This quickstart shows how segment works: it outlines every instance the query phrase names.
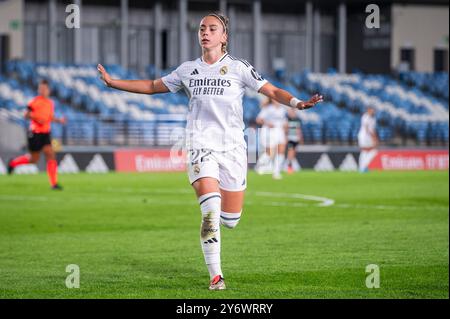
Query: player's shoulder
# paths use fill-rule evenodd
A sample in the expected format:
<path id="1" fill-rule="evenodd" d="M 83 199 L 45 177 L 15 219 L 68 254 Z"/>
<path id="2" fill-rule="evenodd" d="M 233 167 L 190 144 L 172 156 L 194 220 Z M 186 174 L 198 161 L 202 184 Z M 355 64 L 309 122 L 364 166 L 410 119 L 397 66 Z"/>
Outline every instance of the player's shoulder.
<path id="1" fill-rule="evenodd" d="M 178 71 L 183 71 L 192 67 L 196 65 L 198 59 L 194 59 L 196 60 L 192 60 L 186 61 L 180 64 L 177 68 Z"/>
<path id="2" fill-rule="evenodd" d="M 190 60 L 182 63 L 175 69 L 177 70 L 175 70 L 179 77 L 183 78 L 187 76 L 193 72 L 198 66 L 197 61 L 195 60 Z"/>
<path id="3" fill-rule="evenodd" d="M 241 58 L 236 57 L 230 54 L 227 54 L 224 60 L 227 60 L 228 63 L 239 68 L 250 68 L 252 67 L 250 63 L 246 60 Z"/>
<path id="4" fill-rule="evenodd" d="M 369 114 L 365 113 L 363 116 L 364 120 L 369 121 L 375 121 L 375 117 L 370 116 Z"/>
<path id="5" fill-rule="evenodd" d="M 54 101 L 49 97 L 40 97 L 43 105 L 44 103 L 47 106 L 53 107 L 54 105 Z"/>
<path id="6" fill-rule="evenodd" d="M 40 96 L 36 96 L 32 98 L 28 101 L 28 105 L 30 105 L 34 104 L 39 101 L 41 97 Z"/>

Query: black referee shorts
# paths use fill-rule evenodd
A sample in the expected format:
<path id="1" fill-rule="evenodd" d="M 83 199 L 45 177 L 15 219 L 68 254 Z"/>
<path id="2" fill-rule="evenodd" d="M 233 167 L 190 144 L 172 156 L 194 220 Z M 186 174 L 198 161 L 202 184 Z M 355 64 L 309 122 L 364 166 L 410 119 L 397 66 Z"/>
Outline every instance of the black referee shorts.
<path id="1" fill-rule="evenodd" d="M 296 141 L 288 141 L 287 146 L 289 148 L 293 148 L 295 149 L 299 143 Z"/>
<path id="2" fill-rule="evenodd" d="M 38 133 L 28 132 L 28 147 L 29 151 L 34 152 L 41 151 L 44 146 L 47 145 L 51 145 L 51 137 L 50 133 Z"/>

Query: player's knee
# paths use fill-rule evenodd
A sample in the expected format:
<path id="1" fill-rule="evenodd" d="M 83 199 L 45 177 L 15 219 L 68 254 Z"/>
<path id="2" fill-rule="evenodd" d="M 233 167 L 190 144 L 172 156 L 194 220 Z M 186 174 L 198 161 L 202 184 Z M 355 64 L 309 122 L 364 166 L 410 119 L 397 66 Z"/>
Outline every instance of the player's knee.
<path id="1" fill-rule="evenodd" d="M 52 152 L 46 152 L 45 155 L 46 161 L 55 160 L 56 158 L 55 154 Z"/>
<path id="2" fill-rule="evenodd" d="M 238 224 L 239 223 L 242 211 L 238 213 L 229 213 L 221 211 L 220 222 L 222 226 L 232 229 L 235 228 Z"/>
<path id="3" fill-rule="evenodd" d="M 33 164 L 37 164 L 39 161 L 39 157 L 32 156 L 29 160 L 30 163 Z"/>

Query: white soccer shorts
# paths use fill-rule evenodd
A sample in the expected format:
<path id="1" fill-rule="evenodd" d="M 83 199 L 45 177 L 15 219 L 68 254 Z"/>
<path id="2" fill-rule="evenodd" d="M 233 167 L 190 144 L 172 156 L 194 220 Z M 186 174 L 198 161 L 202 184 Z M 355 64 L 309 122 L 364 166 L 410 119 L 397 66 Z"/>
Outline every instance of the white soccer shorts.
<path id="1" fill-rule="evenodd" d="M 375 144 L 372 137 L 370 136 L 365 135 L 362 135 L 358 136 L 358 144 L 360 148 L 371 148 L 375 146 Z"/>
<path id="2" fill-rule="evenodd" d="M 286 138 L 284 130 L 281 128 L 269 128 L 263 127 L 260 131 L 260 141 L 261 145 L 265 148 L 271 148 L 275 147 L 280 144 L 285 144 L 286 142 Z"/>
<path id="3" fill-rule="evenodd" d="M 204 177 L 211 177 L 217 179 L 219 182 L 219 187 L 226 191 L 241 191 L 246 189 L 247 183 L 246 174 L 247 176 L 247 152 L 245 146 L 240 146 L 228 151 L 217 151 L 206 149 L 193 149 L 188 152 L 188 176 L 191 184 L 197 180 Z"/>

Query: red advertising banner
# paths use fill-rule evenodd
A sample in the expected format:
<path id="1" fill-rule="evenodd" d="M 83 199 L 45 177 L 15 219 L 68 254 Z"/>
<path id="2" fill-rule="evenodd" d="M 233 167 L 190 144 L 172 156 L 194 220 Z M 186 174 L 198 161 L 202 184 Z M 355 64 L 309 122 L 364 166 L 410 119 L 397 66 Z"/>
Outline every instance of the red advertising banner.
<path id="1" fill-rule="evenodd" d="M 369 169 L 380 170 L 448 170 L 449 166 L 449 155 L 447 150 L 380 150 L 369 165 Z"/>
<path id="2" fill-rule="evenodd" d="M 114 153 L 116 171 L 127 172 L 162 172 L 185 171 L 185 158 L 184 154 L 171 154 L 171 151 L 167 149 L 147 149 L 143 150 L 137 149 L 117 149 Z"/>

